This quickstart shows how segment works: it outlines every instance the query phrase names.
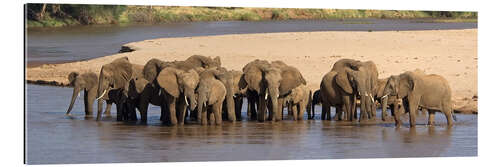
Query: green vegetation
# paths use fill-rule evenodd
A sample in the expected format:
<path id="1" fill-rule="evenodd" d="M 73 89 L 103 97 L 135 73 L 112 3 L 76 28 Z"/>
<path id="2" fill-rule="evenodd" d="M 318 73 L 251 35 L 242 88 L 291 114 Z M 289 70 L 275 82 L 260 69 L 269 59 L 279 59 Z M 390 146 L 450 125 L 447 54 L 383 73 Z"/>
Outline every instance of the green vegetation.
<path id="1" fill-rule="evenodd" d="M 422 22 L 477 22 L 477 12 L 458 12 L 436 11 L 408 11 L 386 10 L 355 10 L 333 9 L 305 9 L 283 8 L 239 8 L 217 7 L 177 7 L 155 6 L 134 6 L 112 5 L 88 5 L 66 4 L 27 4 L 27 27 L 56 27 L 76 25 L 103 24 L 118 24 L 145 23 L 149 24 L 179 22 L 206 21 L 227 21 L 234 20 L 249 21 L 272 20 L 309 19 L 353 19 L 368 18 L 391 19 L 416 19 L 429 18 L 433 20 L 420 21 Z M 345 24 L 362 24 L 366 22 L 348 22 Z"/>

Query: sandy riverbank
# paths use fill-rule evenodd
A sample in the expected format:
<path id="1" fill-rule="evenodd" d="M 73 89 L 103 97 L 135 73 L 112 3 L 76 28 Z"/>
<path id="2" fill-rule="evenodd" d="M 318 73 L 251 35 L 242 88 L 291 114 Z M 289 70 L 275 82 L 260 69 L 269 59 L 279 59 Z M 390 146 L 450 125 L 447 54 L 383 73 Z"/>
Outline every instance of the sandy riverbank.
<path id="1" fill-rule="evenodd" d="M 322 76 L 331 69 L 334 62 L 343 58 L 351 58 L 361 60 L 371 60 L 375 62 L 379 71 L 379 77 L 383 78 L 409 70 L 420 68 L 426 72 L 442 75 L 447 79 L 452 87 L 456 110 L 460 112 L 477 112 L 477 29 L 470 29 L 466 30 L 396 31 L 370 32 L 351 32 L 347 31 L 327 32 L 266 33 L 262 34 L 229 35 L 215 36 L 154 39 L 131 43 L 124 45 L 136 51 L 116 54 L 86 61 L 60 64 L 49 64 L 31 68 L 27 68 L 26 80 L 30 83 L 61 85 L 67 85 L 67 75 L 72 71 L 92 71 L 98 73 L 101 66 L 119 57 L 127 56 L 131 62 L 138 64 L 145 64 L 150 58 L 158 58 L 164 60 L 182 60 L 194 54 L 198 54 L 215 57 L 220 55 L 223 67 L 240 70 L 247 63 L 255 59 L 276 60 L 281 60 L 290 65 L 297 67 L 302 73 L 312 89 L 318 89 Z"/>

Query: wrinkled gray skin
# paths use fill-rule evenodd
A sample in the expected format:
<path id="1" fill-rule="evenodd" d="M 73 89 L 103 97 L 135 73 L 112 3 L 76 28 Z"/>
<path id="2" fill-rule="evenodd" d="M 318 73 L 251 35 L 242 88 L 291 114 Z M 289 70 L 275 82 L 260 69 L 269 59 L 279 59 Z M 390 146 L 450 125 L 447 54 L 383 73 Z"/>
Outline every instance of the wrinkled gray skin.
<path id="1" fill-rule="evenodd" d="M 285 97 L 284 98 L 284 102 L 288 104 L 289 104 L 289 111 L 291 110 L 293 114 L 293 119 L 296 120 L 302 120 L 305 112 L 307 111 L 309 114 L 312 106 L 312 92 L 305 86 L 307 85 L 301 85 L 291 90 L 290 94 Z"/>
<path id="2" fill-rule="evenodd" d="M 357 92 L 356 88 L 352 83 L 352 77 L 348 76 L 347 70 L 357 70 L 358 67 L 361 66 L 361 62 L 356 60 L 350 59 L 341 59 L 336 62 L 333 66 L 331 71 L 337 72 L 337 76 L 335 78 L 335 84 L 341 88 L 339 94 L 341 95 L 342 99 L 343 106 L 344 112 L 347 116 L 347 120 L 352 121 L 356 121 L 357 116 L 356 109 L 356 96 Z"/>
<path id="3" fill-rule="evenodd" d="M 419 107 L 429 112 L 428 125 L 434 125 L 434 113 L 437 111 L 444 113 L 447 119 L 448 126 L 452 126 L 453 122 L 452 118 L 456 119 L 452 112 L 451 89 L 447 81 L 444 77 L 434 74 L 429 75 L 412 71 L 402 73 L 398 76 L 391 76 L 388 80 L 385 88 L 384 89 L 384 95 L 391 95 L 403 100 L 403 105 L 410 115 L 410 126 L 415 128 L 416 122 L 416 112 Z M 401 124 L 399 112 L 396 112 L 395 118 L 396 126 L 400 126 Z M 386 105 L 382 107 L 386 107 Z"/>
<path id="4" fill-rule="evenodd" d="M 324 75 L 320 84 L 319 97 L 317 97 L 321 100 L 322 106 L 321 120 L 331 120 L 330 111 L 331 106 L 332 106 L 336 108 L 336 114 L 334 119 L 338 121 L 343 120 L 345 119 L 347 115 L 346 114 L 342 115 L 342 111 L 346 111 L 341 107 L 346 107 L 343 105 L 342 98 L 342 93 L 341 95 L 342 89 L 335 82 L 335 80 L 337 76 L 337 72 L 335 71 L 330 71 Z"/>
<path id="5" fill-rule="evenodd" d="M 160 95 L 164 98 L 163 103 L 165 103 L 168 110 L 163 111 L 162 115 L 161 120 L 166 122 L 167 120 L 172 125 L 178 124 L 183 125 L 186 115 L 186 110 L 188 106 L 191 111 L 193 111 L 197 104 L 196 98 L 197 98 L 195 91 L 199 83 L 199 76 L 195 69 L 191 69 L 186 71 L 171 67 L 166 67 L 159 73 L 156 79 L 158 84 L 161 89 Z"/>
<path id="6" fill-rule="evenodd" d="M 93 107 L 94 101 L 97 97 L 98 79 L 97 75 L 95 73 L 91 72 L 80 74 L 76 72 L 72 72 L 68 75 L 68 79 L 71 86 L 73 86 L 73 92 L 70 104 L 66 113 L 66 115 L 70 115 L 70 113 L 76 100 L 77 96 L 81 95 L 80 94 L 80 91 L 84 90 L 84 109 L 86 117 L 92 117 L 93 115 Z M 108 115 L 110 114 L 111 102 L 108 102 L 106 108 L 106 112 L 104 112 Z"/>
<path id="7" fill-rule="evenodd" d="M 232 73 L 223 67 L 219 67 L 215 69 L 219 72 L 215 77 L 224 84 L 226 91 L 226 96 L 223 105 L 223 119 L 226 119 L 230 121 L 234 122 L 238 119 L 236 119 L 235 106 L 235 91 L 234 89 L 235 85 L 233 75 Z"/>
<path id="8" fill-rule="evenodd" d="M 266 69 L 270 68 L 270 63 L 264 60 L 258 60 L 258 59 L 248 63 L 248 64 L 243 67 L 243 76 L 247 89 L 247 95 L 249 106 L 250 113 L 252 121 L 257 119 L 261 122 L 265 120 L 266 108 L 265 102 L 266 94 L 268 94 L 267 89 L 267 83 L 264 77 Z M 255 107 L 254 107 L 257 102 L 257 112 L 255 112 Z"/>
<path id="9" fill-rule="evenodd" d="M 361 112 L 360 116 L 359 121 L 363 121 L 369 119 L 375 119 L 376 111 L 374 95 L 375 95 L 377 91 L 378 77 L 378 72 L 375 64 L 371 61 L 361 62 L 361 66 L 358 66 L 356 71 L 347 67 L 346 71 L 351 81 L 351 85 L 357 89 L 357 93 L 360 97 L 360 108 Z"/>
<path id="10" fill-rule="evenodd" d="M 98 87 L 97 91 L 99 96 L 98 99 L 98 109 L 97 120 L 100 120 L 102 112 L 102 100 L 109 100 L 109 94 L 108 96 L 109 91 L 113 90 L 117 90 L 119 94 L 121 94 L 127 98 L 128 96 L 129 83 L 133 76 L 132 64 L 129 62 L 127 57 L 122 57 L 115 60 L 108 64 L 103 65 L 101 69 L 99 78 Z M 117 113 L 118 115 L 117 120 L 122 121 L 122 114 L 119 109 Z M 123 106 L 126 101 L 119 101 L 116 106 Z"/>
<path id="11" fill-rule="evenodd" d="M 200 74 L 200 82 L 198 87 L 196 91 L 198 95 L 198 107 L 197 105 L 198 111 L 198 122 L 204 125 L 208 124 L 210 121 L 210 124 L 221 125 L 222 123 L 222 108 L 224 100 L 226 96 L 226 87 L 223 82 L 216 78 L 219 76 L 224 75 L 224 72 L 213 68 L 205 71 Z"/>
<path id="12" fill-rule="evenodd" d="M 391 116 L 395 116 L 395 112 L 402 112 L 400 106 L 398 99 L 397 100 L 396 96 L 392 96 L 390 95 L 384 96 L 383 92 L 389 78 L 385 78 L 383 79 L 379 79 L 378 81 L 377 88 L 377 92 L 375 96 L 376 101 L 377 101 L 381 104 L 382 110 L 382 120 L 385 121 L 389 120 L 388 117 L 387 112 L 387 108 L 382 107 L 384 106 L 389 106 L 389 107 L 391 110 Z"/>
<path id="13" fill-rule="evenodd" d="M 147 62 L 144 68 L 143 73 L 145 79 L 149 82 L 146 86 L 145 91 L 141 98 L 140 110 L 142 115 L 143 112 L 145 117 L 147 117 L 147 109 L 149 103 L 161 106 L 161 113 L 166 113 L 168 109 L 165 105 L 161 105 L 161 102 L 164 100 L 160 94 L 160 88 L 158 84 L 156 79 L 158 75 L 164 68 L 169 67 L 179 69 L 184 71 L 188 71 L 194 69 L 200 72 L 199 68 L 205 68 L 220 67 L 221 63 L 220 58 L 216 57 L 213 59 L 209 57 L 198 55 L 194 55 L 189 57 L 183 61 L 176 61 L 168 62 L 153 58 Z M 166 116 L 162 114 L 161 118 L 165 118 Z M 194 111 L 190 109 L 192 113 Z M 195 114 L 189 114 L 194 116 Z M 193 104 L 193 102 L 190 103 Z"/>

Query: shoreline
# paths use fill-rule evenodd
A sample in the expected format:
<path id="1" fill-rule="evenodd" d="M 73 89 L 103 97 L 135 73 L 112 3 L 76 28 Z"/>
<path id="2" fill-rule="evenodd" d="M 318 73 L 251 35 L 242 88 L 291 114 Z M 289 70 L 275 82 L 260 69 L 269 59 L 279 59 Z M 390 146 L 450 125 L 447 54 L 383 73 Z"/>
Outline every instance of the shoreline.
<path id="1" fill-rule="evenodd" d="M 132 63 L 145 64 L 151 57 L 169 61 L 176 60 L 182 60 L 192 55 L 197 54 L 213 57 L 220 55 L 224 68 L 239 70 L 247 63 L 255 59 L 264 59 L 269 61 L 280 60 L 299 69 L 308 83 L 308 87 L 314 90 L 319 88 L 321 77 L 330 69 L 334 62 L 342 58 L 351 58 L 364 61 L 371 60 L 375 62 L 379 71 L 379 78 L 383 78 L 409 70 L 419 68 L 430 74 L 432 73 L 442 75 L 448 80 L 453 91 L 453 99 L 455 103 L 455 112 L 468 113 L 477 113 L 477 29 L 466 29 L 462 30 L 433 30 L 411 31 L 375 31 L 371 32 L 355 31 L 325 31 L 241 34 L 153 39 L 129 43 L 122 46 L 121 48 L 129 51 L 88 60 L 57 64 L 45 64 L 38 66 L 26 66 L 26 82 L 30 84 L 60 86 L 68 86 L 67 75 L 73 71 L 85 72 L 89 70 L 98 74 L 101 66 L 119 57 L 127 56 Z"/>

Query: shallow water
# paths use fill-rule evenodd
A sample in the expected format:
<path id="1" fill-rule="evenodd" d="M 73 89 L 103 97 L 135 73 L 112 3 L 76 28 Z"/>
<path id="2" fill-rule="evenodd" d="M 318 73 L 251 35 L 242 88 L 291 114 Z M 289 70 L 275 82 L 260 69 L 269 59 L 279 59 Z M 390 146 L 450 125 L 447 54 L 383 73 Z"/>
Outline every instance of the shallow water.
<path id="1" fill-rule="evenodd" d="M 149 39 L 171 37 L 181 37 L 214 35 L 256 33 L 285 32 L 331 31 L 365 31 L 410 30 L 460 29 L 464 29 L 477 28 L 477 23 L 418 23 L 414 20 L 366 19 L 340 21 L 336 20 L 301 20 L 279 21 L 233 21 L 211 22 L 198 22 L 151 25 L 134 25 L 120 26 L 116 25 L 94 26 L 82 26 L 42 29 L 30 29 L 27 33 L 27 61 L 29 66 L 35 66 L 44 63 L 57 63 L 91 59 L 117 53 L 123 44 Z"/>
<path id="2" fill-rule="evenodd" d="M 426 117 L 422 116 L 417 119 L 417 127 L 409 129 L 407 117 L 403 128 L 395 128 L 393 123 L 369 123 L 361 125 L 318 120 L 320 115 L 316 113 L 316 120 L 308 120 L 297 122 L 286 120 L 276 123 L 260 123 L 246 120 L 233 124 L 226 122 L 221 126 L 201 126 L 192 124 L 172 127 L 161 125 L 159 118 L 159 107 L 149 107 L 148 125 L 118 122 L 114 121 L 115 108 L 112 109 L 113 118 L 105 118 L 102 122 L 97 122 L 93 119 L 85 120 L 83 109 L 83 96 L 80 96 L 73 109 L 71 117 L 64 115 L 70 100 L 72 89 L 46 86 L 26 85 L 26 125 L 26 162 L 30 164 L 141 162 L 205 161 L 264 160 L 316 159 L 361 158 L 429 157 L 477 156 L 477 115 L 457 115 L 458 122 L 451 128 L 445 127 L 446 121 L 444 115 L 437 112 L 436 119 L 437 127 L 425 127 Z M 320 111 L 321 107 L 317 106 L 315 111 Z"/>

